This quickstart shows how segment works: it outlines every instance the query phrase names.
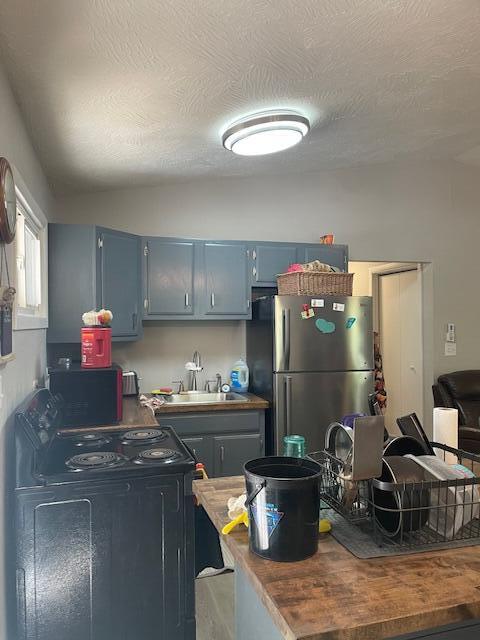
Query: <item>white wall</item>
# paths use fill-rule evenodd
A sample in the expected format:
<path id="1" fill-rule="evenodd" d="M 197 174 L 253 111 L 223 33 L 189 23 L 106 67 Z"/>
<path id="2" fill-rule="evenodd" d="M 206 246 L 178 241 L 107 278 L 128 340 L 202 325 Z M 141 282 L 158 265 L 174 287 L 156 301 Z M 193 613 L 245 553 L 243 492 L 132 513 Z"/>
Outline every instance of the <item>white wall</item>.
<path id="1" fill-rule="evenodd" d="M 33 381 L 42 377 L 45 369 L 45 330 L 14 332 L 13 345 L 16 359 L 0 370 L 3 394 L 0 411 L 0 464 L 2 489 L 5 485 L 6 454 L 7 434 L 11 436 L 12 424 L 12 412 L 32 388 Z M 48 187 L 30 142 L 3 71 L 0 65 L 0 156 L 6 157 L 16 170 L 16 175 L 20 174 L 29 191 L 47 216 L 52 208 Z M 3 552 L 0 557 L 0 639 L 6 640 L 5 601 L 5 568 Z M 0 502 L 0 545 L 3 549 L 5 519 L 11 516 L 5 513 L 5 503 L 3 498 Z M 10 274 L 14 272 L 11 250 L 9 246 Z"/>
<path id="2" fill-rule="evenodd" d="M 435 373 L 480 366 L 480 343 L 478 338 L 477 319 L 480 313 L 480 298 L 477 294 L 478 268 L 475 257 L 478 250 L 480 186 L 478 171 L 455 163 L 399 164 L 362 167 L 325 173 L 276 178 L 216 180 L 158 187 L 94 193 L 61 199 L 57 201 L 56 219 L 60 221 L 95 223 L 147 235 L 185 236 L 218 239 L 259 239 L 315 242 L 324 232 L 335 232 L 337 242 L 348 243 L 352 260 L 389 262 L 417 261 L 433 263 L 425 271 L 424 307 L 425 321 L 424 333 L 425 393 L 427 412 L 431 399 L 430 384 Z M 445 358 L 443 348 L 444 332 L 446 322 L 456 322 L 458 336 L 457 357 Z M 158 358 L 158 367 L 173 371 L 173 362 L 166 362 L 161 350 L 155 347 L 156 338 L 161 343 L 162 323 L 147 331 L 152 344 L 152 358 Z M 139 345 L 117 349 L 117 353 L 128 351 L 130 360 L 142 373 L 143 347 Z M 231 342 L 229 361 L 243 351 L 243 332 Z M 180 328 L 170 333 L 171 345 L 181 346 L 182 336 Z M 216 327 L 211 326 L 211 337 L 214 342 Z M 207 363 L 210 355 L 203 349 L 204 358 Z"/>
<path id="3" fill-rule="evenodd" d="M 234 362 L 244 354 L 244 338 L 243 323 L 236 321 L 175 322 L 173 321 L 145 323 L 144 338 L 137 343 L 126 343 L 113 346 L 113 359 L 125 369 L 135 369 L 141 378 L 139 387 L 144 392 L 163 386 L 170 386 L 176 390 L 177 386 L 171 382 L 183 379 L 187 384 L 187 376 L 184 366 L 186 362 L 191 360 L 195 349 L 201 353 L 204 370 L 198 375 L 199 388 L 203 388 L 206 379 L 215 379 L 215 373 L 220 373 L 225 381 Z"/>
<path id="4" fill-rule="evenodd" d="M 352 292 L 354 296 L 368 296 L 372 295 L 371 278 L 371 274 L 370 269 L 380 266 L 385 263 L 377 262 L 367 262 L 349 261 L 349 272 L 354 273 L 353 286 Z"/>

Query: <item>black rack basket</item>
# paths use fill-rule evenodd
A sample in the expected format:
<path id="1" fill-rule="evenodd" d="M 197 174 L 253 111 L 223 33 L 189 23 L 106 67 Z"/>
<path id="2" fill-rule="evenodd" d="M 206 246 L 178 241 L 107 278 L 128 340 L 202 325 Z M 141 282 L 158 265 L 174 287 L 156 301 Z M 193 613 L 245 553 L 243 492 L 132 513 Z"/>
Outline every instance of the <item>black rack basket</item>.
<path id="1" fill-rule="evenodd" d="M 343 462 L 326 451 L 312 453 L 308 456 L 322 467 L 321 488 L 321 507 L 335 510 L 350 522 L 358 526 L 372 537 L 378 546 L 405 547 L 415 548 L 433 545 L 444 548 L 460 541 L 480 541 L 480 456 L 433 442 L 438 457 L 445 459 L 446 453 L 455 454 L 459 464 L 466 468 L 473 476 L 450 480 L 426 480 L 414 483 L 388 483 L 376 479 L 353 482 L 343 475 Z"/>

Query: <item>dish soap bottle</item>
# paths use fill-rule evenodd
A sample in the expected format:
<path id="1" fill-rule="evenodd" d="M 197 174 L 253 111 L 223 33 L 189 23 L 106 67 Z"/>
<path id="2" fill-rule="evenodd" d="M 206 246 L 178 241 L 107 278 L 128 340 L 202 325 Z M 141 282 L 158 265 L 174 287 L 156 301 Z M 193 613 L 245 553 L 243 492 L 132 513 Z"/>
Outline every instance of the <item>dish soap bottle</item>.
<path id="1" fill-rule="evenodd" d="M 241 358 L 234 363 L 231 372 L 231 385 L 232 391 L 239 393 L 244 393 L 248 391 L 249 381 L 249 370 L 244 358 Z"/>

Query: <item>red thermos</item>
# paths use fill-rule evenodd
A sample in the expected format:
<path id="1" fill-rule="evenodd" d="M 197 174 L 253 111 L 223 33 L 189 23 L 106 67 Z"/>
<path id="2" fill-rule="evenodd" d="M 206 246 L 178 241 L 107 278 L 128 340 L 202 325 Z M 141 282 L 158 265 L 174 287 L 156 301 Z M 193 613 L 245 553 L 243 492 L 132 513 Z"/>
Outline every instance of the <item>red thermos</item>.
<path id="1" fill-rule="evenodd" d="M 81 330 L 81 366 L 84 368 L 105 368 L 112 366 L 111 351 L 111 344 L 112 332 L 110 327 L 83 327 Z"/>

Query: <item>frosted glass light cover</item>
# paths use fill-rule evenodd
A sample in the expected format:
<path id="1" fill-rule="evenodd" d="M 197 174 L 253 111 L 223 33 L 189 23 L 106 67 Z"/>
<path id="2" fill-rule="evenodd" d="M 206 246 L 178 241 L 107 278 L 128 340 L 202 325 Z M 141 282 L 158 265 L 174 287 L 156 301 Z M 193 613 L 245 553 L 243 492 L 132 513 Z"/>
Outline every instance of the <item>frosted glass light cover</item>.
<path id="1" fill-rule="evenodd" d="M 225 148 L 239 155 L 248 156 L 264 155 L 278 152 L 291 147 L 299 143 L 309 130 L 309 122 L 305 117 L 295 113 L 277 113 L 259 114 L 233 124 L 223 135 L 223 143 Z"/>

